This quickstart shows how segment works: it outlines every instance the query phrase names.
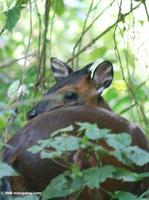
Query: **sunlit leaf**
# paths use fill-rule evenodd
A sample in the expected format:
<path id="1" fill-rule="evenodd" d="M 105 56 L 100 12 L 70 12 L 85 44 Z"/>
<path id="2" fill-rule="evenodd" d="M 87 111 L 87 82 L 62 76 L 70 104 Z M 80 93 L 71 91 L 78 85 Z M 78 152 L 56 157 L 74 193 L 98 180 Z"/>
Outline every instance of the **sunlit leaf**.
<path id="1" fill-rule="evenodd" d="M 112 83 L 114 84 L 112 84 L 115 89 L 121 92 L 127 91 L 126 90 L 127 88 L 125 82 L 122 80 L 117 80 Z"/>
<path id="2" fill-rule="evenodd" d="M 52 5 L 53 9 L 56 13 L 57 15 L 61 16 L 63 14 L 64 10 L 64 4 L 63 0 L 59 0 L 57 1 L 52 1 Z"/>

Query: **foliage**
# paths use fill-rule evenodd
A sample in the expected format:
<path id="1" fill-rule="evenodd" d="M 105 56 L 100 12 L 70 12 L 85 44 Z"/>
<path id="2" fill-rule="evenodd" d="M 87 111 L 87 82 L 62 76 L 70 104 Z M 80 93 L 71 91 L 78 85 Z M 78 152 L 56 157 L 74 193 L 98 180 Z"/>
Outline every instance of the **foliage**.
<path id="1" fill-rule="evenodd" d="M 12 176 L 17 175 L 17 171 L 16 173 L 13 168 L 7 164 L 2 162 L 0 162 L 0 179 L 1 179 L 6 176 Z"/>
<path id="2" fill-rule="evenodd" d="M 97 59 L 105 60 L 112 60 L 115 71 L 115 78 L 112 87 L 104 95 L 114 111 L 120 113 L 132 121 L 139 122 L 148 135 L 148 128 L 149 106 L 147 101 L 149 97 L 148 72 L 148 60 L 147 51 L 148 43 L 142 40 L 148 41 L 145 34 L 146 27 L 148 23 L 146 19 L 147 13 L 148 0 L 139 6 L 140 2 L 128 1 L 127 4 L 123 1 L 101 1 L 90 2 L 62 0 L 58 1 L 52 0 L 31 2 L 27 0 L 18 0 L 14 1 L 8 0 L 3 2 L 0 6 L 2 11 L 0 23 L 3 28 L 0 38 L 0 51 L 1 63 L 0 67 L 1 73 L 0 77 L 1 89 L 0 98 L 1 96 L 1 103 L 6 108 L 0 111 L 0 128 L 4 128 L 7 124 L 7 121 L 12 112 L 14 116 L 16 107 L 20 109 L 12 129 L 10 125 L 10 131 L 13 132 L 24 124 L 26 110 L 30 108 L 31 103 L 40 97 L 54 81 L 49 70 L 49 60 L 50 56 L 58 57 L 65 61 L 68 61 L 75 69 Z M 13 100 L 8 93 L 13 93 L 12 86 L 18 81 L 20 81 L 20 88 L 26 88 L 18 97 L 18 93 L 14 93 Z M 51 8 L 48 15 L 43 11 L 45 7 L 44 3 L 48 3 L 49 1 Z M 41 59 L 43 53 L 45 53 L 45 69 L 41 69 L 42 67 Z M 42 53 L 45 41 L 47 41 L 45 51 Z M 44 86 L 39 81 L 43 76 Z M 45 32 L 44 26 L 49 26 L 46 33 Z M 44 23 L 48 18 L 49 24 Z M 140 12 L 145 14 L 140 16 Z M 119 20 L 118 24 L 115 19 Z M 119 17 L 123 15 L 123 19 Z M 101 23 L 105 20 L 105 24 Z M 10 31 L 11 34 L 5 31 Z M 25 61 L 23 54 L 25 54 Z M 46 72 L 44 75 L 42 71 Z M 46 34 L 46 40 L 44 38 Z M 37 83 L 38 87 L 35 86 Z"/>
<path id="3" fill-rule="evenodd" d="M 148 12 L 149 6 L 149 1 L 127 0 L 129 1 L 113 0 L 107 1 L 103 0 L 85 1 L 78 0 L 74 1 L 68 0 L 38 0 L 33 1 L 25 0 L 5 1 L 1 1 L 0 7 L 1 11 L 0 16 L 0 27 L 4 27 L 0 30 L 0 84 L 1 88 L 0 93 L 0 138 L 7 139 L 11 137 L 19 128 L 23 126 L 26 120 L 26 113 L 42 96 L 55 81 L 52 73 L 50 69 L 50 57 L 54 56 L 68 62 L 75 70 L 87 64 L 98 59 L 102 60 L 109 60 L 113 63 L 115 76 L 112 86 L 102 94 L 111 107 L 113 111 L 125 117 L 129 120 L 138 123 L 144 130 L 149 138 L 149 78 L 149 72 L 148 49 L 149 44 L 148 31 L 149 16 Z M 136 162 L 140 166 L 148 160 L 148 155 L 143 151 L 135 147 L 130 147 L 131 140 L 129 136 L 125 133 L 120 136 L 109 134 L 109 130 L 103 130 L 99 133 L 94 130 L 94 135 L 92 135 L 93 126 L 88 125 L 84 138 L 64 136 L 66 150 L 74 150 L 81 146 L 81 148 L 90 148 L 94 151 L 106 155 L 107 151 L 101 147 L 92 144 L 98 139 L 105 137 L 109 145 L 115 147 L 115 152 L 111 152 L 115 157 L 125 163 L 131 164 Z M 35 152 L 41 151 L 42 157 L 54 158 L 63 155 L 64 145 L 62 138 L 57 136 L 54 140 L 40 141 L 36 147 L 32 148 Z M 124 200 L 130 198 L 137 199 L 139 198 L 127 193 L 117 192 L 114 197 Z M 59 146 L 59 148 L 50 153 L 41 150 L 48 144 Z M 5 165 L 7 170 L 11 173 L 11 169 Z M 1 162 L 0 167 L 5 166 Z M 138 199 L 146 199 L 143 196 Z M 68 142 L 72 142 L 71 146 Z M 90 139 L 93 142 L 89 143 Z M 0 142 L 1 147 L 3 142 Z"/>
<path id="4" fill-rule="evenodd" d="M 78 165 L 73 160 L 70 165 L 70 159 L 66 166 L 69 166 L 70 170 L 66 171 L 62 174 L 53 179 L 47 187 L 43 194 L 43 200 L 52 199 L 56 197 L 64 197 L 73 194 L 73 193 L 77 196 L 80 191 L 87 186 L 92 189 L 96 188 L 100 188 L 100 184 L 104 182 L 107 178 L 111 178 L 125 181 L 132 182 L 138 181 L 146 177 L 149 177 L 149 173 L 146 172 L 137 174 L 137 173 L 132 172 L 125 168 L 116 167 L 111 165 L 106 165 L 104 166 L 100 165 L 101 159 L 105 156 L 114 156 L 116 159 L 125 164 L 125 166 L 131 166 L 135 165 L 142 166 L 149 163 L 149 153 L 135 146 L 130 146 L 132 141 L 130 136 L 126 133 L 116 134 L 111 134 L 109 130 L 105 129 L 100 129 L 95 125 L 87 123 L 79 123 L 80 127 L 79 132 L 85 132 L 82 137 L 70 136 L 68 131 L 72 130 L 72 126 L 66 128 L 61 130 L 53 134 L 53 136 L 46 140 L 38 141 L 38 144 L 28 149 L 31 153 L 36 153 L 40 152 L 42 159 L 46 158 L 51 159 L 57 159 L 63 163 L 62 160 L 66 160 L 66 156 L 70 155 L 70 151 L 74 156 L 77 151 L 83 150 L 84 156 L 91 155 L 96 155 L 96 166 L 91 168 L 85 169 L 80 170 Z M 136 197 L 129 193 L 119 192 L 117 191 L 116 193 L 111 195 L 118 199 L 124 199 L 129 196 L 135 199 L 146 199 L 141 197 Z M 103 139 L 112 149 L 110 150 L 100 145 L 99 140 Z M 56 136 L 61 132 L 62 133 L 60 136 Z"/>
<path id="5" fill-rule="evenodd" d="M 135 164 L 139 166 L 142 166 L 149 162 L 149 154 L 145 151 L 135 146 L 130 146 L 132 142 L 130 137 L 127 133 L 115 134 L 110 134 L 110 131 L 107 129 L 100 129 L 95 125 L 84 123 L 82 124 L 80 123 L 81 126 L 80 131 L 86 130 L 85 135 L 86 136 L 80 137 L 71 136 L 66 134 L 65 134 L 61 136 L 56 136 L 46 140 L 39 140 L 37 145 L 27 149 L 33 153 L 37 153 L 41 151 L 41 157 L 44 158 L 53 158 L 61 156 L 67 152 L 74 151 L 78 150 L 79 148 L 83 148 L 84 150 L 89 148 L 91 152 L 94 151 L 98 153 L 100 151 L 104 153 L 104 155 L 111 155 L 115 157 L 120 161 L 127 165 L 131 164 Z M 108 145 L 115 149 L 115 151 L 111 150 L 111 152 L 110 152 L 102 147 L 103 146 L 99 147 L 98 141 L 99 139 L 103 139 Z M 60 132 L 66 132 L 72 130 L 72 126 L 71 126 L 61 130 L 60 130 L 52 135 L 54 135 L 58 134 Z M 52 148 L 53 150 L 54 151 L 50 150 L 50 152 L 46 152 L 46 150 L 43 150 L 48 148 Z M 95 141 L 95 145 L 94 143 L 90 143 L 90 140 Z"/>

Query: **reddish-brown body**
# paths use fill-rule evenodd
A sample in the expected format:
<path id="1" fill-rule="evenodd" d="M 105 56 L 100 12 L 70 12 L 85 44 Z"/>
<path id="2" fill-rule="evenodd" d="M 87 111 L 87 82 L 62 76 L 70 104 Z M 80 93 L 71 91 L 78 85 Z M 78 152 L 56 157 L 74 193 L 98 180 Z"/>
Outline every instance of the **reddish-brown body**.
<path id="1" fill-rule="evenodd" d="M 58 78 L 57 83 L 48 94 L 50 99 L 44 100 L 37 104 L 28 114 L 28 119 L 34 118 L 23 128 L 10 139 L 8 143 L 12 148 L 4 147 L 3 154 L 4 161 L 13 166 L 22 176 L 9 178 L 12 191 L 27 191 L 29 192 L 34 191 L 38 192 L 43 191 L 50 181 L 53 178 L 63 172 L 66 168 L 59 165 L 53 161 L 48 159 L 40 159 L 40 153 L 32 154 L 26 150 L 31 146 L 37 144 L 38 140 L 46 139 L 49 138 L 52 133 L 60 129 L 73 124 L 75 128 L 70 134 L 77 135 L 77 127 L 74 122 L 85 122 L 96 123 L 101 128 L 108 128 L 114 133 L 126 132 L 132 136 L 132 145 L 135 145 L 145 150 L 149 151 L 147 140 L 140 128 L 132 124 L 123 118 L 113 113 L 102 97 L 101 94 L 104 89 L 110 85 L 113 75 L 113 70 L 112 65 L 108 62 L 103 62 L 96 68 L 92 78 L 87 66 L 81 71 L 72 73 L 71 69 L 62 62 L 56 59 L 52 60 L 54 72 Z M 77 199 L 82 200 L 107 200 L 109 199 L 108 195 L 103 190 L 112 191 L 121 190 L 128 191 L 140 194 L 142 192 L 146 189 L 146 185 L 142 182 L 130 183 L 108 179 L 102 185 L 102 190 L 90 190 L 86 188 Z M 97 163 L 92 154 L 85 164 L 83 160 L 84 154 L 85 153 L 80 150 L 72 155 L 71 162 L 75 157 L 81 164 L 82 168 L 94 166 Z M 102 163 L 117 166 L 123 166 L 123 164 L 118 161 L 113 157 L 108 156 L 102 159 Z M 139 168 L 135 166 L 134 171 L 138 172 L 149 171 L 149 166 L 144 166 Z M 100 144 L 105 147 L 109 148 L 104 142 L 100 141 Z M 65 76 L 62 78 L 62 71 Z M 71 197 L 66 199 L 72 200 Z M 60 65 L 63 67 L 61 71 Z M 61 73 L 58 73 L 58 69 Z"/>
<path id="2" fill-rule="evenodd" d="M 124 119 L 111 112 L 101 108 L 96 108 L 88 106 L 78 106 L 74 107 L 71 107 L 59 109 L 41 115 L 37 117 L 30 122 L 22 129 L 10 140 L 8 144 L 12 145 L 14 149 L 5 149 L 4 154 L 4 160 L 16 168 L 20 173 L 21 177 L 10 178 L 13 191 L 43 191 L 52 178 L 64 171 L 65 169 L 51 160 L 45 159 L 41 160 L 39 154 L 34 154 L 27 152 L 27 148 L 37 143 L 37 141 L 42 139 L 46 139 L 55 131 L 65 127 L 76 122 L 84 122 L 97 123 L 100 128 L 109 128 L 115 133 L 127 132 L 131 135 L 133 140 L 133 144 L 138 146 L 148 151 L 148 145 L 145 137 L 141 130 L 137 127 L 132 125 Z M 103 189 L 110 191 L 121 190 L 131 191 L 135 191 L 135 189 L 138 185 L 138 183 L 125 183 L 118 181 L 112 180 L 108 180 L 102 185 Z M 122 164 L 111 157 L 103 158 L 103 164 L 113 164 L 117 166 L 121 166 Z M 94 191 L 90 197 L 81 197 L 78 199 L 93 199 Z M 142 171 L 144 168 L 137 169 L 136 167 L 136 171 Z M 70 134 L 76 134 L 76 130 Z M 21 186 L 20 181 L 24 182 Z M 141 192 L 141 184 L 140 186 L 140 191 L 135 192 Z"/>

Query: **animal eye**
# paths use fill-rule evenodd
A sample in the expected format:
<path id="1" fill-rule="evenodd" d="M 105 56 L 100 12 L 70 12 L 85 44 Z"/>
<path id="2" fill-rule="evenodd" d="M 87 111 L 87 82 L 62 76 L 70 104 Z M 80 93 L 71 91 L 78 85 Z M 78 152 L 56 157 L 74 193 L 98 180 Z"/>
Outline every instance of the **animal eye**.
<path id="1" fill-rule="evenodd" d="M 76 93 L 71 91 L 69 92 L 67 92 L 64 97 L 64 99 L 68 101 L 69 99 L 69 101 L 76 100 L 78 97 Z"/>
<path id="2" fill-rule="evenodd" d="M 31 119 L 38 115 L 37 111 L 34 107 L 32 110 L 27 113 L 27 119 Z"/>

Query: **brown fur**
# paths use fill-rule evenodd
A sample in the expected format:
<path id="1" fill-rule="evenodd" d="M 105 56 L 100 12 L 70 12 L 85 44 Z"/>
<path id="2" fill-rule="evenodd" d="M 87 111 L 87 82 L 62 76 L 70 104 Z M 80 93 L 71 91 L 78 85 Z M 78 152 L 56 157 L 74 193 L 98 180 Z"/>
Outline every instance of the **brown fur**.
<path id="1" fill-rule="evenodd" d="M 17 189 L 16 185 L 20 182 L 20 177 L 13 177 L 10 179 L 13 191 L 17 191 L 21 190 L 21 186 L 23 191 L 43 191 L 50 181 L 53 178 L 64 171 L 65 168 L 57 164 L 52 160 L 44 159 L 41 160 L 39 154 L 33 154 L 25 150 L 31 146 L 37 144 L 37 140 L 46 139 L 55 131 L 65 127 L 76 122 L 84 122 L 97 123 L 100 128 L 107 128 L 111 129 L 113 133 L 118 133 L 125 132 L 129 133 L 132 137 L 132 144 L 137 146 L 148 151 L 149 149 L 146 137 L 138 127 L 131 124 L 123 118 L 107 110 L 100 108 L 88 106 L 77 106 L 73 107 L 69 107 L 59 109 L 40 115 L 32 120 L 23 128 L 9 140 L 8 144 L 14 148 L 10 149 L 6 147 L 4 148 L 3 153 L 4 161 L 11 165 L 21 174 L 22 180 L 18 189 Z M 107 180 L 102 185 L 102 189 L 110 191 L 121 190 L 130 191 L 134 191 L 134 193 L 142 193 L 141 185 L 138 192 L 134 190 L 140 183 L 129 183 L 120 181 L 112 180 Z M 85 189 L 85 191 L 80 194 L 79 200 L 95 200 L 95 192 Z M 111 157 L 107 157 L 102 160 L 102 164 L 108 164 L 118 166 L 123 166 L 121 163 Z M 98 191 L 102 200 L 108 200 L 107 194 L 102 191 Z M 144 170 L 144 167 L 137 168 L 136 166 L 135 171 L 140 172 Z M 76 129 L 69 134 L 76 135 Z M 145 171 L 149 171 L 148 166 Z M 91 165 L 88 163 L 88 167 Z"/>

